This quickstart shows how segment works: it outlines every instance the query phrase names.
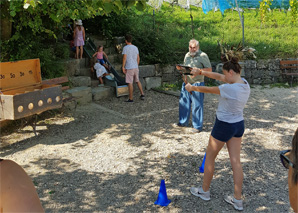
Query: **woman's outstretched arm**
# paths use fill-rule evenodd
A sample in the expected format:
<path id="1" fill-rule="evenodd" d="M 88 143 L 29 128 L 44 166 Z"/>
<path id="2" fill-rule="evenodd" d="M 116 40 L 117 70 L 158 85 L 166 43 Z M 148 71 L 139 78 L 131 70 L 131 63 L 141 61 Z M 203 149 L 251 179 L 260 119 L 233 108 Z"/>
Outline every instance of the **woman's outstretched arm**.
<path id="1" fill-rule="evenodd" d="M 218 94 L 219 96 L 220 92 L 220 91 L 218 87 L 214 87 L 198 86 L 194 86 L 188 83 L 185 87 L 185 89 L 189 92 L 195 91 L 203 93 L 207 93 Z"/>
<path id="2" fill-rule="evenodd" d="M 203 75 L 209 78 L 210 78 L 224 82 L 227 82 L 225 78 L 225 75 L 217 73 L 206 71 L 201 70 L 203 69 L 196 68 L 192 68 L 191 74 L 194 76 L 201 75 Z"/>

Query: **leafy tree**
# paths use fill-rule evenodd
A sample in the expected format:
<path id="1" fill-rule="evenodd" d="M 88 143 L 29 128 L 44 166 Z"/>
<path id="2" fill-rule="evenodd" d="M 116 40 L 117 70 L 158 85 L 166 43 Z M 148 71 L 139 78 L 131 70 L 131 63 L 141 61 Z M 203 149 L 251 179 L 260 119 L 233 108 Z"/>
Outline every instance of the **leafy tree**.
<path id="1" fill-rule="evenodd" d="M 135 7 L 139 10 L 143 10 L 146 6 L 146 0 L 65 0 L 0 0 L 1 28 L 1 61 L 10 61 L 34 58 L 40 58 L 41 62 L 42 76 L 47 78 L 56 77 L 62 74 L 63 68 L 59 67 L 55 63 L 59 60 L 64 59 L 69 57 L 68 46 L 65 42 L 58 42 L 66 35 L 72 33 L 67 26 L 72 25 L 74 20 L 80 19 L 84 20 L 113 13 L 119 14 L 123 11 L 131 7 Z"/>
<path id="2" fill-rule="evenodd" d="M 53 38 L 57 39 L 57 33 L 61 33 L 61 28 L 69 24 L 71 20 L 93 18 L 91 17 L 106 15 L 112 12 L 119 13 L 124 9 L 134 6 L 139 10 L 143 10 L 146 6 L 146 0 L 73 0 L 69 1 L 61 0 L 27 0 L 23 1 L 17 0 L 12 1 L 8 0 L 0 0 L 1 10 L 1 18 L 8 19 L 13 23 L 14 34 L 11 39 L 15 40 L 19 39 L 23 30 L 27 29 L 31 30 L 33 36 L 44 33 Z"/>

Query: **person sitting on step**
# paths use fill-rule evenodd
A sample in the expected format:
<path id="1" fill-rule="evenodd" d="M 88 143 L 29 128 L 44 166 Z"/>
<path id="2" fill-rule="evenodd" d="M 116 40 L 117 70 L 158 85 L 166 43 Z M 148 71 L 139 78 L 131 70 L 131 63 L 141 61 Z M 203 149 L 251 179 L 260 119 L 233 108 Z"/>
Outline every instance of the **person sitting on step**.
<path id="1" fill-rule="evenodd" d="M 96 56 L 97 60 L 101 63 L 99 64 L 103 65 L 109 72 L 110 68 L 106 63 L 104 59 L 104 55 L 105 57 L 108 61 L 108 57 L 107 55 L 103 50 L 103 46 L 99 45 L 98 48 L 97 52 L 94 53 L 92 57 Z"/>
<path id="2" fill-rule="evenodd" d="M 91 70 L 93 73 L 95 69 L 96 75 L 97 79 L 98 77 L 99 82 L 99 86 L 104 86 L 103 77 L 104 77 L 111 74 L 107 72 L 106 68 L 102 65 L 101 66 L 100 62 L 95 58 L 94 57 L 92 62 L 93 66 L 91 66 Z"/>

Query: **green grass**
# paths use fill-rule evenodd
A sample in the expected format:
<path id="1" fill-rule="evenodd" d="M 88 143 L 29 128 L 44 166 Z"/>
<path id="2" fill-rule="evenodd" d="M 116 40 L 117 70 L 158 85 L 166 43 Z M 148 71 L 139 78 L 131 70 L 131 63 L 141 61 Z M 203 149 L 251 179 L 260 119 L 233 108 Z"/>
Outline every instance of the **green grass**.
<path id="1" fill-rule="evenodd" d="M 182 82 L 179 82 L 175 83 L 163 83 L 162 86 L 156 88 L 154 89 L 165 91 L 176 91 L 180 90 L 182 86 Z"/>
<path id="2" fill-rule="evenodd" d="M 211 61 L 219 61 L 220 51 L 216 41 L 220 41 L 232 45 L 236 45 L 242 41 L 242 29 L 238 13 L 232 10 L 226 10 L 223 17 L 220 11 L 215 12 L 211 11 L 207 14 L 204 14 L 201 8 L 191 7 L 191 12 L 175 6 L 165 3 L 159 11 L 155 11 L 155 25 L 153 25 L 153 8 L 148 8 L 145 12 L 135 11 L 136 15 L 129 15 L 129 21 L 133 27 L 138 28 L 133 32 L 142 34 L 142 30 L 146 30 L 146 34 L 142 35 L 142 37 L 149 33 L 153 33 L 160 37 L 165 39 L 162 44 L 166 45 L 172 54 L 172 62 L 175 63 L 183 60 L 184 55 L 188 50 L 188 42 L 192 37 L 192 26 L 190 17 L 190 13 L 192 14 L 194 22 L 193 26 L 195 38 L 200 41 L 201 50 L 207 53 Z M 262 24 L 259 16 L 258 9 L 244 9 L 245 46 L 256 48 L 256 54 L 258 59 L 286 58 L 296 58 L 298 54 L 298 23 L 291 23 L 291 16 L 289 12 L 282 11 L 275 9 L 271 10 L 268 15 L 269 19 L 266 23 Z"/>

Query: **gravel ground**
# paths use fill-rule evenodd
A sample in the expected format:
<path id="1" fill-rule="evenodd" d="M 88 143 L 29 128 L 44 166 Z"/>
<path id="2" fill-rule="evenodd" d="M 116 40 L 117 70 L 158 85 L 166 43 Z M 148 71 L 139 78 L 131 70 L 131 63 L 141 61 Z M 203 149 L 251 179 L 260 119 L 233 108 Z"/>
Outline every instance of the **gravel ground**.
<path id="1" fill-rule="evenodd" d="M 214 178 L 211 187 L 211 201 L 205 202 L 189 194 L 189 187 L 196 185 L 202 181 L 203 176 L 198 169 L 200 165 L 208 142 L 208 138 L 215 118 L 215 112 L 217 105 L 217 96 L 208 94 L 205 96 L 204 115 L 204 128 L 202 133 L 190 133 L 191 128 L 183 128 L 172 126 L 178 119 L 178 97 L 151 91 L 146 91 L 146 100 L 142 101 L 136 98 L 134 103 L 124 103 L 127 97 L 113 98 L 85 106 L 79 106 L 75 112 L 70 115 L 60 115 L 40 121 L 37 128 L 38 135 L 34 136 L 31 127 L 26 127 L 7 135 L 2 134 L 0 157 L 13 160 L 20 164 L 32 178 L 35 184 L 43 206 L 47 212 L 234 212 L 233 207 L 225 203 L 222 196 L 233 191 L 233 179 L 227 149 L 223 148 L 216 161 Z M 254 87 L 245 110 L 246 128 L 241 157 L 245 176 L 243 189 L 244 205 L 244 212 L 292 212 L 288 201 L 287 172 L 282 166 L 279 159 L 279 151 L 290 148 L 290 143 L 295 130 L 298 126 L 298 88 L 270 88 Z M 168 197 L 172 202 L 166 207 L 161 207 L 153 204 L 157 198 L 161 179 L 165 179 Z M 135 98 L 140 95 L 136 91 Z"/>

